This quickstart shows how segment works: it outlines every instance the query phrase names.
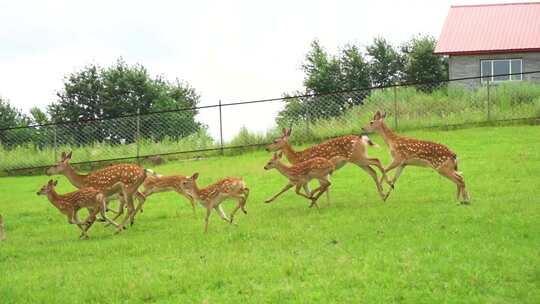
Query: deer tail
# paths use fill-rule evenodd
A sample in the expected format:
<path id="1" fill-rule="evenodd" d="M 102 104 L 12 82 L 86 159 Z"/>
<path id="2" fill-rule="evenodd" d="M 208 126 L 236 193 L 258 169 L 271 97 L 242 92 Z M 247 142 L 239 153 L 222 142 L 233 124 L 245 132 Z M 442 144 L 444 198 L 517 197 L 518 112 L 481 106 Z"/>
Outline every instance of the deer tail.
<path id="1" fill-rule="evenodd" d="M 364 134 L 365 135 L 361 135 L 362 142 L 367 145 L 372 146 L 375 148 L 380 148 L 380 146 L 372 141 L 371 140 L 368 136 Z"/>

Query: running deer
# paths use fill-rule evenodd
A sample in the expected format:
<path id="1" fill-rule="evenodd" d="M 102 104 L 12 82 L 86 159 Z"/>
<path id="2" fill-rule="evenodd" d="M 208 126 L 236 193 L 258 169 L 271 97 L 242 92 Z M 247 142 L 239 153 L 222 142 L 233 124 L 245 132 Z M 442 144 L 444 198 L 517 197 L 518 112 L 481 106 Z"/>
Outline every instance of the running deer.
<path id="1" fill-rule="evenodd" d="M 205 220 L 205 233 L 207 232 L 209 219 L 213 208 L 223 220 L 232 224 L 236 212 L 240 209 L 246 214 L 245 205 L 249 194 L 249 190 L 243 180 L 237 177 L 227 177 L 216 182 L 204 188 L 199 188 L 196 181 L 199 175 L 197 172 L 192 175 L 181 183 L 181 188 L 188 194 L 201 204 L 207 210 Z M 229 220 L 222 209 L 221 203 L 225 200 L 230 198 L 238 200 L 238 204 L 232 212 Z"/>
<path id="2" fill-rule="evenodd" d="M 385 170 L 387 172 L 397 168 L 394 178 L 390 182 L 392 189 L 403 170 L 408 165 L 426 167 L 430 167 L 453 182 L 457 185 L 457 199 L 462 198 L 461 203 L 468 204 L 470 200 L 469 196 L 465 188 L 465 183 L 461 173 L 458 170 L 456 154 L 443 145 L 427 141 L 419 140 L 398 135 L 391 130 L 384 122 L 387 113 L 381 114 L 378 110 L 372 120 L 362 129 L 367 132 L 375 132 L 382 136 L 383 139 L 389 148 L 393 159 L 391 163 Z"/>
<path id="3" fill-rule="evenodd" d="M 118 230 L 119 233 L 124 227 L 128 220 L 133 224 L 135 215 L 135 209 L 133 203 L 133 196 L 135 195 L 139 201 L 139 206 L 144 203 L 144 196 L 138 192 L 138 188 L 144 181 L 147 175 L 147 170 L 133 164 L 120 164 L 114 165 L 86 174 L 78 174 L 69 163 L 72 156 L 72 152 L 68 153 L 62 152 L 60 161 L 55 165 L 46 170 L 46 175 L 61 174 L 66 176 L 73 186 L 79 189 L 91 187 L 108 193 L 112 196 L 117 195 L 120 200 L 119 210 L 113 220 L 115 220 L 124 213 L 124 203 L 126 203 L 128 208 L 128 213 L 125 217 Z M 123 186 L 115 189 L 118 191 L 111 192 L 110 189 L 119 183 Z"/>
<path id="4" fill-rule="evenodd" d="M 332 162 L 325 158 L 320 157 L 316 157 L 306 161 L 301 162 L 291 166 L 287 166 L 280 161 L 284 153 L 280 152 L 274 154 L 270 161 L 265 165 L 264 169 L 269 170 L 274 168 L 289 179 L 288 184 L 279 192 L 269 199 L 264 202 L 269 203 L 273 201 L 279 196 L 294 186 L 296 186 L 295 190 L 297 194 L 311 200 L 310 208 L 314 206 L 319 207 L 317 203 L 318 198 L 325 192 L 326 192 L 331 184 L 329 180 L 329 175 L 335 170 L 335 166 Z M 311 192 L 301 193 L 300 190 L 313 179 L 317 179 L 321 185 Z"/>
<path id="5" fill-rule="evenodd" d="M 145 180 L 143 184 L 143 191 L 142 193 L 146 199 L 150 194 L 170 191 L 174 191 L 180 195 L 186 197 L 191 203 L 194 215 L 196 214 L 195 207 L 195 202 L 192 196 L 186 193 L 181 187 L 182 182 L 189 178 L 189 177 L 179 175 L 167 176 L 155 175 L 157 176 L 148 176 Z M 142 204 L 139 204 L 136 211 L 142 208 Z"/>
<path id="6" fill-rule="evenodd" d="M 369 158 L 367 154 L 367 145 L 379 147 L 371 141 L 367 135 L 356 136 L 352 135 L 342 136 L 328 140 L 320 144 L 301 151 L 295 151 L 289 143 L 288 140 L 291 134 L 291 129 L 282 128 L 282 136 L 276 139 L 266 147 L 266 151 L 283 151 L 288 161 L 292 164 L 297 164 L 317 157 L 321 157 L 332 161 L 334 163 L 337 171 L 348 162 L 355 164 L 368 173 L 373 178 L 379 194 L 383 200 L 386 198 L 381 184 L 383 179 L 386 180 L 386 174 L 380 160 L 376 158 Z M 376 171 L 371 168 L 371 164 L 375 166 L 382 172 L 382 179 L 379 181 Z M 308 196 L 310 191 L 306 184 L 304 188 Z M 338 159 L 334 161 L 331 159 Z"/>
<path id="7" fill-rule="evenodd" d="M 0 241 L 2 241 L 6 239 L 6 237 L 4 227 L 4 223 L 2 215 L 0 215 Z"/>
<path id="8" fill-rule="evenodd" d="M 81 231 L 80 239 L 84 239 L 88 238 L 87 232 L 94 222 L 98 211 L 104 219 L 118 228 L 119 225 L 107 217 L 105 210 L 106 210 L 106 194 L 101 191 L 94 188 L 83 188 L 76 191 L 61 195 L 56 192 L 57 181 L 49 180 L 50 181 L 37 192 L 37 195 L 45 195 L 54 207 L 56 207 L 62 214 L 66 215 L 68 219 L 68 223 L 77 225 Z M 78 211 L 83 208 L 90 208 L 92 211 L 83 223 L 81 222 L 78 216 Z"/>

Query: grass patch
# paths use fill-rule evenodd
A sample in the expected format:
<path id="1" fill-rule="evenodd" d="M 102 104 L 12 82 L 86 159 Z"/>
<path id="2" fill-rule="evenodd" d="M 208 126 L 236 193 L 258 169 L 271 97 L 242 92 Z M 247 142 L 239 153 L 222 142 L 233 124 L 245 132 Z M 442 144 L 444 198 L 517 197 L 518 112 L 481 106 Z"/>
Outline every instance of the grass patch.
<path id="1" fill-rule="evenodd" d="M 225 175 L 243 176 L 252 190 L 247 205 L 248 215 L 237 215 L 238 226 L 228 225 L 212 214 L 208 235 L 203 234 L 203 209 L 199 208 L 194 219 L 189 202 L 173 193 L 157 194 L 149 198 L 135 225 L 120 235 L 113 235 L 113 230 L 97 225 L 89 232 L 90 241 L 78 241 L 78 228 L 71 225 L 42 197 L 37 197 L 35 191 L 49 179 L 45 176 L 0 178 L 0 212 L 5 218 L 8 239 L 0 244 L 0 298 L 2 303 L 71 303 L 75 302 L 140 303 L 351 303 L 438 303 L 540 303 L 540 178 L 540 127 L 516 126 L 466 129 L 447 132 L 415 131 L 406 134 L 447 144 L 458 154 L 473 204 L 467 207 L 457 206 L 455 199 L 455 186 L 432 171 L 413 167 L 406 169 L 387 203 L 382 203 L 370 178 L 356 167 L 349 165 L 333 174 L 330 207 L 322 198 L 320 210 L 307 209 L 309 202 L 289 192 L 271 204 L 263 204 L 264 200 L 279 190 L 286 180 L 275 171 L 265 172 L 262 168 L 271 155 L 262 151 L 189 162 L 175 162 L 153 168 L 156 172 L 164 174 L 201 172 L 200 182 L 205 185 Z M 384 147 L 369 151 L 388 165 L 388 150 Z M 59 177 L 59 192 L 73 190 L 64 177 Z M 229 213 L 235 203 L 225 202 L 225 208 Z M 374 136 L 376 142 L 383 144 L 381 139 Z"/>

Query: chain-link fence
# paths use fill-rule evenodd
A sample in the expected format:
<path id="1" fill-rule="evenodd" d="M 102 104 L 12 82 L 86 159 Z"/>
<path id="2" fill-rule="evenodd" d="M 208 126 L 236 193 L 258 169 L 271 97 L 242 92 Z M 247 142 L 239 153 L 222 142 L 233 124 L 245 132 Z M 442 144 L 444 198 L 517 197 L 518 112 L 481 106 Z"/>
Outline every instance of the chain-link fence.
<path id="1" fill-rule="evenodd" d="M 311 94 L 256 101 L 217 104 L 189 109 L 179 109 L 141 115 L 135 114 L 122 117 L 11 128 L 0 130 L 0 170 L 8 172 L 24 170 L 40 170 L 55 163 L 61 151 L 74 151 L 73 163 L 93 163 L 107 161 L 150 161 L 158 163 L 164 159 L 226 153 L 265 144 L 275 137 L 281 127 L 294 127 L 292 139 L 295 143 L 310 142 L 347 134 L 359 134 L 361 128 L 377 110 L 387 111 L 389 125 L 398 130 L 404 130 L 434 127 L 447 127 L 505 121 L 538 119 L 540 115 L 540 72 L 521 73 L 520 81 L 498 81 L 496 76 L 483 79 L 476 77 L 433 83 L 405 84 L 315 95 Z"/>

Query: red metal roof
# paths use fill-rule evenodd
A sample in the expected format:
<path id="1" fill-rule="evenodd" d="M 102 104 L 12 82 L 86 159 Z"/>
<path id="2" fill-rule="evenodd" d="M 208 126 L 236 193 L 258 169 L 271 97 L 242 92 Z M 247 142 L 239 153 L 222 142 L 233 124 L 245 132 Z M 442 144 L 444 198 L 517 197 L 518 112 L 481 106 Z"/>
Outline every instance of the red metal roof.
<path id="1" fill-rule="evenodd" d="M 437 54 L 458 55 L 492 53 L 515 52 L 540 51 L 540 2 L 531 2 L 527 3 L 519 3 L 476 5 L 452 6 L 446 19 L 434 53 Z"/>

